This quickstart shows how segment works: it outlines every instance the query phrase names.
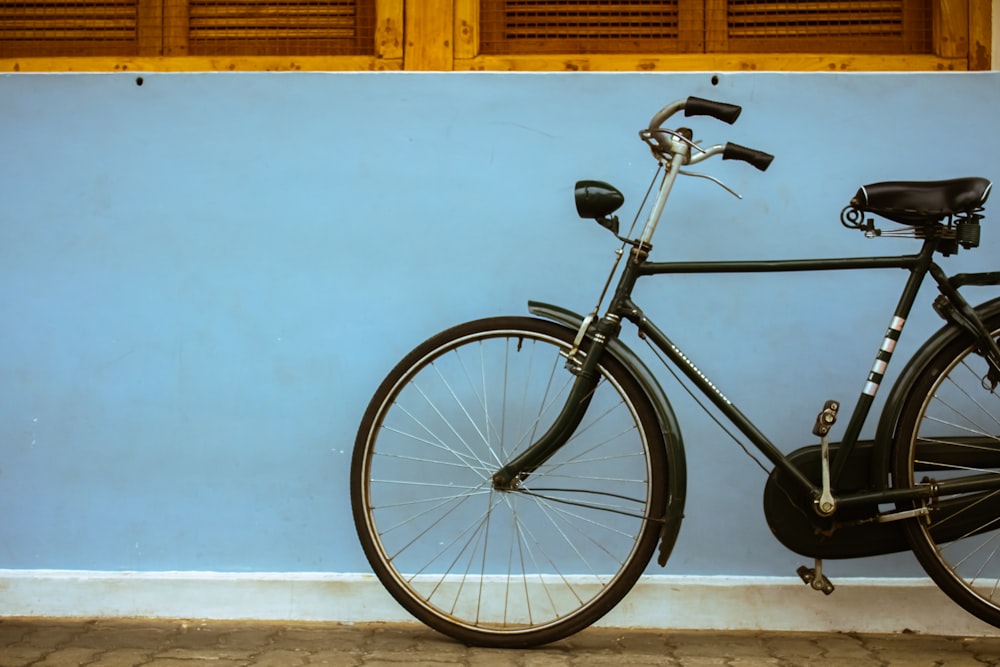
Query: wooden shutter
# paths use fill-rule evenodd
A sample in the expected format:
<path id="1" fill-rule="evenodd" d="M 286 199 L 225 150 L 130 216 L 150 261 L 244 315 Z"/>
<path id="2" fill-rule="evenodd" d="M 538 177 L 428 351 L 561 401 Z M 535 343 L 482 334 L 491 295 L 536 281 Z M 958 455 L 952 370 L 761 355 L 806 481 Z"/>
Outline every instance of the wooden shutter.
<path id="1" fill-rule="evenodd" d="M 188 52 L 194 55 L 366 55 L 372 53 L 374 32 L 374 1 L 365 0 L 190 0 L 188 18 Z"/>
<path id="2" fill-rule="evenodd" d="M 138 0 L 0 0 L 0 55 L 9 56 L 117 55 L 134 55 L 138 53 Z"/>
<path id="3" fill-rule="evenodd" d="M 0 56 L 56 56 L 217 55 L 371 55 L 374 47 L 374 0 L 0 0 Z"/>
<path id="4" fill-rule="evenodd" d="M 482 0 L 480 12 L 482 29 L 480 39 L 482 53 L 499 54 L 532 53 L 610 53 L 667 52 L 679 50 L 683 29 L 680 8 L 688 0 Z"/>
<path id="5" fill-rule="evenodd" d="M 727 0 L 724 18 L 708 13 L 709 34 L 724 32 L 721 40 L 709 38 L 709 49 L 731 52 L 778 52 L 785 51 L 839 53 L 930 53 L 932 49 L 932 2 L 928 0 L 845 0 L 824 2 L 777 0 Z M 724 28 L 717 25 L 724 20 Z"/>

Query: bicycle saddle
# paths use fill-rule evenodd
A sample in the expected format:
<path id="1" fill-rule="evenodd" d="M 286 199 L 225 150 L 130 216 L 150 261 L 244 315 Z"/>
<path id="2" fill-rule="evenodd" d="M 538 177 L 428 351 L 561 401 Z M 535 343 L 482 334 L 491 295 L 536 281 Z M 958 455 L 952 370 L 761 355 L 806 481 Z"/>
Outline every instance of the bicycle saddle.
<path id="1" fill-rule="evenodd" d="M 937 181 L 911 181 L 883 182 L 862 186 L 851 200 L 850 205 L 858 210 L 875 214 L 899 223 L 913 225 L 935 223 L 946 217 L 957 214 L 974 212 L 980 209 L 988 197 L 991 189 L 991 182 L 985 178 L 969 177 Z"/>

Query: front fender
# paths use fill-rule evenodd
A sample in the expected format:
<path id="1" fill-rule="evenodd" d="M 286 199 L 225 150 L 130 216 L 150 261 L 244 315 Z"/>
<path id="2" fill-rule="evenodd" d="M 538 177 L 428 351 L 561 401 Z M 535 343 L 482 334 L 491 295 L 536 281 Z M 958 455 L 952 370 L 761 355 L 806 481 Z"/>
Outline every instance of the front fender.
<path id="1" fill-rule="evenodd" d="M 909 394 L 913 384 L 937 353 L 956 338 L 967 333 L 959 325 L 949 323 L 930 336 L 909 361 L 900 375 L 893 385 L 877 426 L 875 439 L 876 447 L 872 460 L 872 480 L 884 488 L 889 488 L 889 472 L 891 468 L 891 459 L 898 424 L 905 400 Z M 976 306 L 975 310 L 983 320 L 1000 312 L 1000 298 L 996 298 Z"/>
<path id="2" fill-rule="evenodd" d="M 643 361 L 616 337 L 608 343 L 606 350 L 629 371 L 650 398 L 657 415 L 665 446 L 668 464 L 668 497 L 658 561 L 661 566 L 665 564 L 676 541 L 682 520 L 686 495 L 686 462 L 682 438 L 676 416 L 664 391 L 656 378 Z M 564 325 L 574 330 L 579 330 L 584 318 L 573 311 L 554 305 L 529 300 L 528 309 L 532 314 Z"/>

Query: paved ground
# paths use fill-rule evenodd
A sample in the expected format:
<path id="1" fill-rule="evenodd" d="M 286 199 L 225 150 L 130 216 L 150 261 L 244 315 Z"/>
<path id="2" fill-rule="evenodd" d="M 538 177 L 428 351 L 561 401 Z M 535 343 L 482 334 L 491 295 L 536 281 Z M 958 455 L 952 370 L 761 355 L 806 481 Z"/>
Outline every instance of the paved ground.
<path id="1" fill-rule="evenodd" d="M 397 667 L 401 665 L 454 666 L 551 667 L 659 665 L 743 667 L 757 665 L 792 667 L 820 665 L 824 667 L 939 666 L 954 667 L 1000 665 L 1000 638 L 978 639 L 913 635 L 868 635 L 737 632 L 677 632 L 622 630 L 591 628 L 568 640 L 542 648 L 512 651 L 467 648 L 418 625 L 266 623 L 140 620 L 0 619 L 0 667 L 66 667 L 93 666 L 112 667 L 179 667 L 214 666 L 294 667 L 300 665 L 329 665 L 343 667 Z"/>

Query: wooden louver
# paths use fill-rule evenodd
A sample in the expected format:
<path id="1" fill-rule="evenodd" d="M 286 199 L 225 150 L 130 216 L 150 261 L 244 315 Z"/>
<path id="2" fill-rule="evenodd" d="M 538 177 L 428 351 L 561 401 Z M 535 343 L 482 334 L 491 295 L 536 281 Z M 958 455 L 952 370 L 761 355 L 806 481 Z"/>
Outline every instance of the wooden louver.
<path id="1" fill-rule="evenodd" d="M 872 53 L 912 53 L 929 52 L 931 48 L 931 2 L 924 0 L 842 0 L 837 1 L 729 0 L 726 21 L 728 51 L 793 51 Z"/>
<path id="2" fill-rule="evenodd" d="M 122 56 L 137 55 L 365 55 L 371 53 L 374 33 L 374 0 L 0 0 L 0 55 L 27 56 L 100 55 Z"/>
<path id="3" fill-rule="evenodd" d="M 71 55 L 135 55 L 138 48 L 138 0 L 0 0 L 0 55 L 30 56 Z"/>
<path id="4" fill-rule="evenodd" d="M 534 53 L 557 52 L 576 53 L 599 52 L 635 52 L 644 50 L 675 51 L 678 37 L 678 0 L 482 0 L 481 7 L 482 24 L 481 47 L 484 53 Z"/>
<path id="5" fill-rule="evenodd" d="M 365 30 L 372 22 L 364 20 L 367 3 L 356 0 L 191 0 L 189 6 L 189 53 L 209 55 L 219 53 L 264 55 L 355 54 L 365 53 L 371 42 L 370 30 Z"/>

